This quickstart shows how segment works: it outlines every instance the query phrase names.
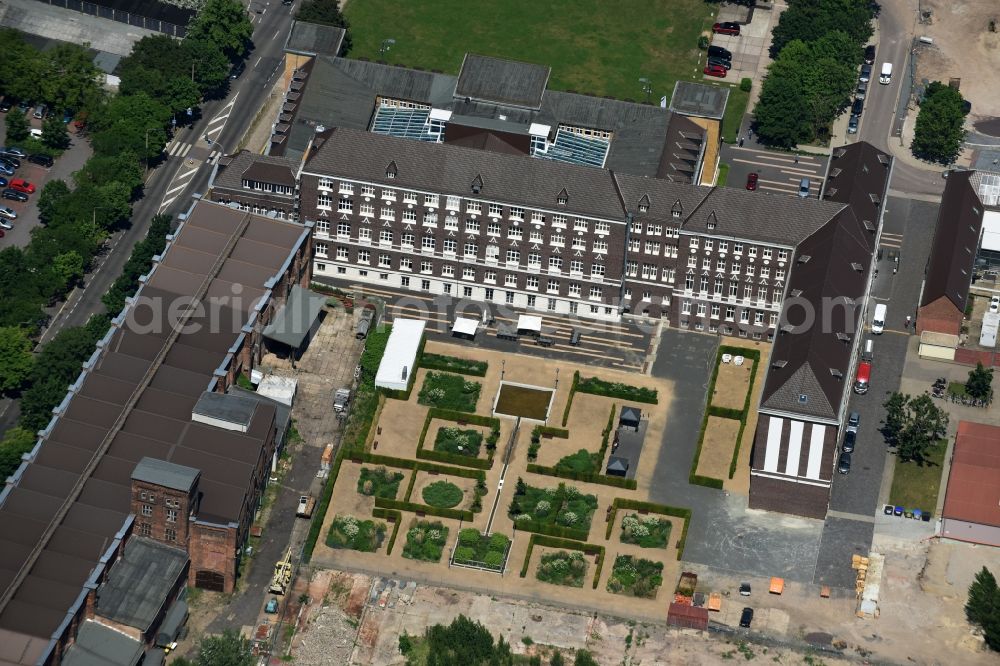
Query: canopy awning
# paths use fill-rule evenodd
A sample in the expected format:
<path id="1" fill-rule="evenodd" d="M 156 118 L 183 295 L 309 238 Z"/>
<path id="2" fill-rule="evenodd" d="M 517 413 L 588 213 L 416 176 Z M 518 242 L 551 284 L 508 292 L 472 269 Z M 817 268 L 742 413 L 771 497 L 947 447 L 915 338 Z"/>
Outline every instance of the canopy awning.
<path id="1" fill-rule="evenodd" d="M 519 315 L 517 329 L 519 331 L 528 331 L 541 332 L 542 326 L 542 317 L 533 315 Z"/>
<path id="2" fill-rule="evenodd" d="M 263 331 L 264 337 L 296 349 L 300 347 L 308 334 L 327 300 L 321 295 L 299 286 L 293 286 L 286 302 L 279 310 L 272 321 Z"/>
<path id="3" fill-rule="evenodd" d="M 188 604 L 183 600 L 177 600 L 166 614 L 157 634 L 156 641 L 156 645 L 165 646 L 176 640 L 178 634 L 188 615 Z"/>
<path id="4" fill-rule="evenodd" d="M 452 333 L 462 335 L 475 336 L 477 331 L 479 322 L 478 320 L 462 317 L 457 317 L 452 328 Z"/>

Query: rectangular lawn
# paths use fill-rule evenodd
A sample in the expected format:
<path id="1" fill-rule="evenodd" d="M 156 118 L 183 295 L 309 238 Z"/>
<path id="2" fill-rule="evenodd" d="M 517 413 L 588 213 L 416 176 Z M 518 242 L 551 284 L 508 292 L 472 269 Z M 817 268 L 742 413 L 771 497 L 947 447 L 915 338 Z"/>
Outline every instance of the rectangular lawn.
<path id="1" fill-rule="evenodd" d="M 917 509 L 933 513 L 936 507 L 943 469 L 942 465 L 947 446 L 944 440 L 928 450 L 927 461 L 921 466 L 912 461 L 906 462 L 896 461 L 890 495 L 890 503 L 897 506 L 903 506 L 906 510 Z"/>
<path id="2" fill-rule="evenodd" d="M 465 52 L 519 60 L 551 66 L 550 88 L 641 101 L 645 99 L 639 77 L 647 77 L 652 84 L 651 102 L 671 93 L 676 79 L 700 79 L 697 42 L 702 31 L 711 29 L 713 5 L 700 0 L 624 0 L 614 3 L 579 0 L 551 0 L 545 3 L 528 0 L 493 0 L 471 4 L 462 0 L 403 3 L 392 0 L 359 0 L 346 3 L 345 13 L 350 25 L 354 45 L 348 56 L 458 74 Z M 387 52 L 379 54 L 382 41 L 395 39 Z"/>

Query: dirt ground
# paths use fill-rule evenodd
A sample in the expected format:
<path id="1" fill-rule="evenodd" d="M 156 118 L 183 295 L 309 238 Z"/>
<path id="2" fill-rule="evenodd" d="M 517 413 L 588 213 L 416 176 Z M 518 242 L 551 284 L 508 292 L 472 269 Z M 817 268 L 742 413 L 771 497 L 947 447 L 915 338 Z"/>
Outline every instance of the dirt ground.
<path id="1" fill-rule="evenodd" d="M 698 461 L 697 474 L 718 479 L 728 479 L 729 471 L 733 453 L 740 427 L 740 422 L 732 419 L 710 416 L 704 437 L 701 453 Z"/>
<path id="2" fill-rule="evenodd" d="M 731 363 L 727 364 L 720 364 L 711 404 L 718 407 L 742 410 L 744 406 L 746 395 L 754 369 L 754 362 L 750 359 L 746 359 L 741 367 Z"/>
<path id="3" fill-rule="evenodd" d="M 1000 68 L 1000 5 L 994 0 L 922 0 L 922 7 L 932 12 L 931 22 L 918 25 L 916 35 L 933 37 L 934 45 L 921 45 L 918 50 L 917 83 L 924 79 L 948 82 L 952 77 L 961 79 L 960 90 L 963 96 L 972 103 L 971 122 L 1000 116 L 1000 89 L 997 85 L 997 72 Z M 998 32 L 989 32 L 988 27 L 990 19 L 996 19 Z"/>

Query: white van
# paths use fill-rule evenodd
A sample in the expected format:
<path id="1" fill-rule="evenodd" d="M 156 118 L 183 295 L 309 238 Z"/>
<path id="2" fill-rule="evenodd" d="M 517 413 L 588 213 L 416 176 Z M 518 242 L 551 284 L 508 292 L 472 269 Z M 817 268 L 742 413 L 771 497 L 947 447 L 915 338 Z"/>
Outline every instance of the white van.
<path id="1" fill-rule="evenodd" d="M 893 65 L 889 62 L 885 62 L 882 66 L 880 75 L 879 79 L 879 83 L 885 85 L 889 84 L 891 81 Z"/>
<path id="2" fill-rule="evenodd" d="M 887 306 L 881 303 L 876 305 L 872 321 L 871 328 L 872 333 L 877 335 L 882 334 L 884 330 L 887 312 Z"/>

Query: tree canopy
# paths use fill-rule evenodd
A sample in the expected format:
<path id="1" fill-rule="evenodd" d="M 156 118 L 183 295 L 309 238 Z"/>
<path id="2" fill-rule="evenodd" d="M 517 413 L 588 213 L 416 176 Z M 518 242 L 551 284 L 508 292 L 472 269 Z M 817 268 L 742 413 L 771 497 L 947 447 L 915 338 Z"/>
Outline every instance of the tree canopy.
<path id="1" fill-rule="evenodd" d="M 993 574 L 984 566 L 976 575 L 974 581 L 970 586 L 965 612 L 970 623 L 977 625 L 982 629 L 986 644 L 993 650 L 1000 650 L 1000 590 Z"/>
<path id="2" fill-rule="evenodd" d="M 188 27 L 188 38 L 197 39 L 204 39 L 218 46 L 230 60 L 237 60 L 246 54 L 252 43 L 253 27 L 248 17 L 246 7 L 236 0 L 206 0 L 195 18 Z"/>
<path id="3" fill-rule="evenodd" d="M 33 345 L 26 330 L 20 327 L 5 326 L 0 328 L 0 393 L 8 394 L 18 390 L 23 386 L 31 371 L 33 363 L 33 358 L 31 352 Z"/>
<path id="4" fill-rule="evenodd" d="M 339 0 L 304 0 L 296 16 L 296 20 L 317 24 L 343 28 L 345 33 L 338 56 L 346 56 L 352 45 L 352 39 L 349 25 L 340 8 Z"/>
<path id="5" fill-rule="evenodd" d="M 878 6 L 870 0 L 788 0 L 788 5 L 772 32 L 771 57 L 776 58 L 787 45 L 795 40 L 810 41 L 835 31 L 845 32 L 852 42 L 859 45 L 863 44 L 873 35 L 872 19 L 877 13 Z"/>
<path id="6" fill-rule="evenodd" d="M 884 404 L 886 415 L 883 423 L 882 432 L 888 445 L 897 447 L 899 458 L 905 462 L 911 460 L 921 464 L 925 461 L 926 451 L 945 436 L 949 419 L 948 414 L 938 407 L 927 393 L 915 397 L 905 394 L 893 392 Z"/>
<path id="7" fill-rule="evenodd" d="M 968 379 L 965 385 L 966 391 L 971 397 L 983 400 L 988 399 L 992 393 L 993 368 L 986 368 L 981 362 L 977 362 L 976 368 L 969 371 Z"/>
<path id="8" fill-rule="evenodd" d="M 509 645 L 501 638 L 495 643 L 491 634 L 481 623 L 472 621 L 464 615 L 460 615 L 449 625 L 435 625 L 427 629 L 421 641 L 427 642 L 427 650 L 419 650 L 419 654 L 426 654 L 426 658 L 420 661 L 415 660 L 417 640 L 410 636 L 400 637 L 400 648 L 404 655 L 408 657 L 407 664 L 415 666 L 513 666 L 513 655 Z"/>
<path id="9" fill-rule="evenodd" d="M 938 81 L 934 81 L 927 86 L 914 127 L 914 137 L 911 147 L 912 153 L 917 157 L 944 164 L 950 164 L 957 158 L 966 135 L 966 131 L 964 127 L 965 113 L 963 106 L 964 101 L 959 91 Z"/>

